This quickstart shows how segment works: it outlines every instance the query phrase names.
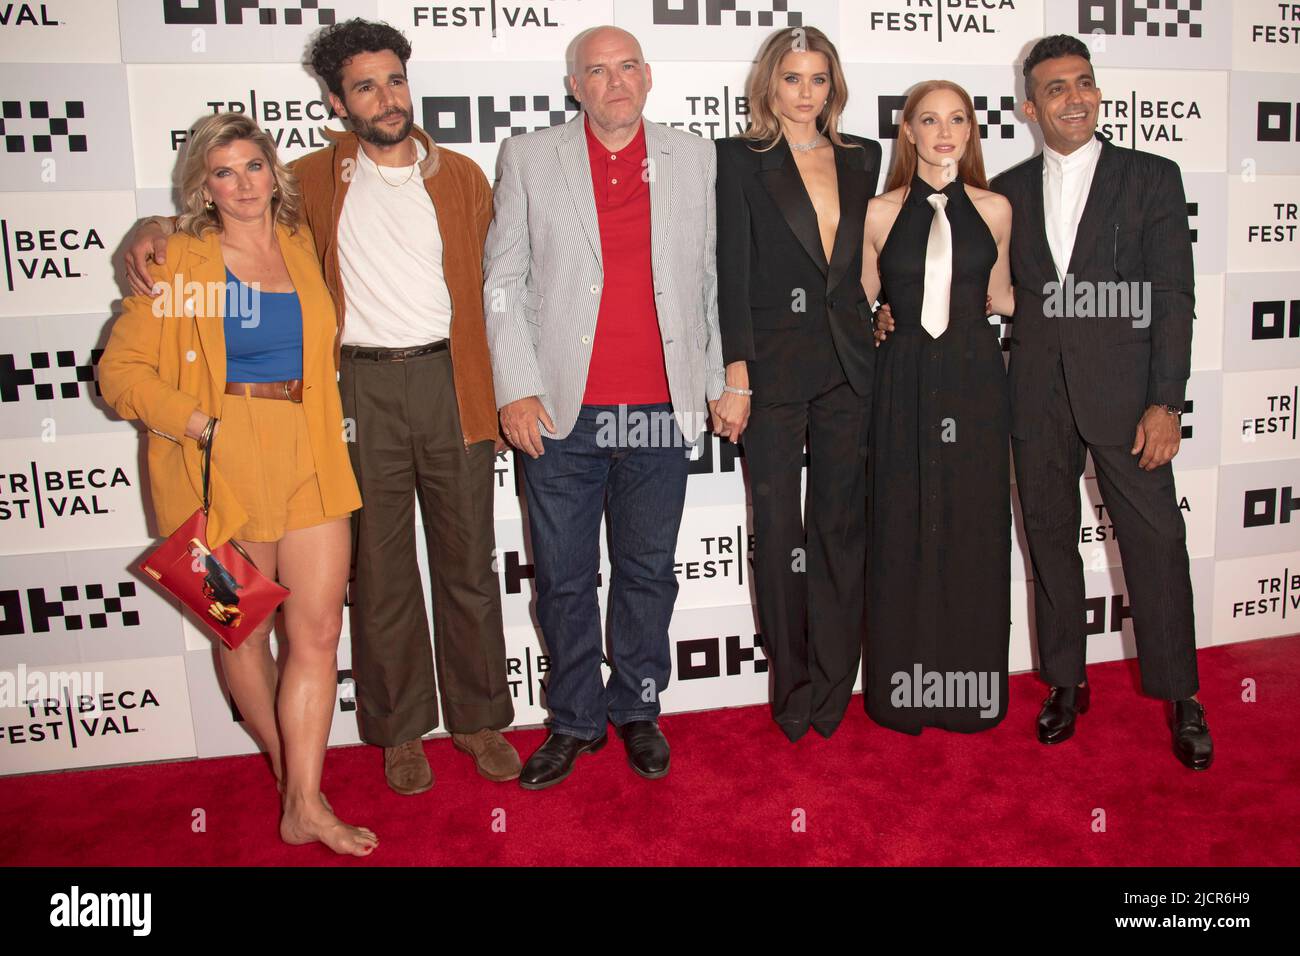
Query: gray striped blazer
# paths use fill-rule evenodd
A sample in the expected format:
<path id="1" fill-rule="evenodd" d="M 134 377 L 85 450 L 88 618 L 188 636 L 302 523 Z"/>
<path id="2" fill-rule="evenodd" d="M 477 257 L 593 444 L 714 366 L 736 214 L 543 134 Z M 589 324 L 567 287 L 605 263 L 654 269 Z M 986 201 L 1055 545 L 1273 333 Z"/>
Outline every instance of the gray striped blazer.
<path id="1" fill-rule="evenodd" d="M 584 394 L 603 285 L 601 244 L 582 113 L 567 124 L 506 139 L 499 150 L 494 197 L 494 216 L 485 245 L 485 316 L 498 407 L 537 394 L 557 427 L 551 438 L 565 438 L 574 427 Z M 687 440 L 694 442 L 707 423 L 706 402 L 722 395 L 724 377 L 718 317 L 715 247 L 715 149 L 710 141 L 648 121 L 644 121 L 650 177 L 653 282 L 671 399 L 677 421 Z"/>

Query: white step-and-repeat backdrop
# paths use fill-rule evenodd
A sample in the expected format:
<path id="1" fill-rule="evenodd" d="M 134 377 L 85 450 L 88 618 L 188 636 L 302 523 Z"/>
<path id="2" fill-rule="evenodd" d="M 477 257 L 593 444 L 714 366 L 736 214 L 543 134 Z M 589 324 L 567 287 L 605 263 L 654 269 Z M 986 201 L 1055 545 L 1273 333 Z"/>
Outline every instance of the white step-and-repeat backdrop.
<path id="1" fill-rule="evenodd" d="M 937 76 L 964 84 L 976 101 L 990 175 L 1031 156 L 1039 144 L 1019 113 L 1018 61 L 1044 33 L 1075 33 L 1089 43 L 1104 98 L 1102 128 L 1116 143 L 1166 155 L 1181 164 L 1195 246 L 1197 319 L 1177 486 L 1188 527 L 1200 646 L 1300 632 L 1300 236 L 1300 6 L 1268 0 L 505 0 L 417 3 L 410 0 L 3 0 L 0 4 L 0 633 L 0 774 L 250 751 L 254 748 L 220 683 L 212 643 L 133 568 L 155 539 L 146 516 L 141 433 L 109 412 L 98 394 L 95 368 L 123 287 L 113 259 L 137 216 L 172 212 L 172 176 L 189 124 L 204 112 L 243 111 L 259 119 L 288 160 L 324 145 L 322 126 L 339 127 L 316 80 L 300 66 L 306 39 L 319 26 L 355 16 L 387 20 L 415 45 L 409 69 L 418 122 L 441 143 L 472 156 L 490 176 L 504 137 L 565 121 L 577 112 L 563 85 L 564 46 L 582 28 L 611 21 L 636 33 L 655 72 L 646 116 L 711 139 L 741 131 L 746 123 L 745 77 L 761 40 L 774 28 L 813 25 L 827 31 L 842 52 L 851 93 L 843 128 L 882 140 L 888 157 L 907 88 Z M 737 451 L 713 440 L 694 463 L 678 550 L 681 592 L 672 626 L 674 680 L 662 698 L 668 712 L 765 701 L 767 672 L 752 608 L 746 493 Z M 502 454 L 496 472 L 497 552 L 517 725 L 540 724 L 546 659 L 533 623 L 531 570 L 515 462 Z M 1134 655 L 1128 599 L 1111 525 L 1093 480 L 1084 477 L 1085 522 L 1078 540 L 1087 575 L 1090 661 Z M 1030 574 L 1020 534 L 1013 557 L 1012 670 L 1034 667 Z M 349 640 L 344 632 L 332 743 L 357 742 Z"/>

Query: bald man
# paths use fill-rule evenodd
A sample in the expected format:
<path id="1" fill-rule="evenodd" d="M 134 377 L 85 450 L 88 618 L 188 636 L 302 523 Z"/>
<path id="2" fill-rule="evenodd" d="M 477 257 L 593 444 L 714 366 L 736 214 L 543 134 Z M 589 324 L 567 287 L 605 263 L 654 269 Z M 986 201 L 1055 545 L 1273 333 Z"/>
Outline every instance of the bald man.
<path id="1" fill-rule="evenodd" d="M 568 48 L 568 81 L 583 113 L 566 125 L 510 138 L 499 149 L 493 219 L 485 246 L 485 309 L 496 396 L 504 437 L 522 453 L 540 625 L 551 663 L 546 688 L 550 735 L 524 766 L 520 786 L 536 791 L 559 783 L 570 774 L 578 755 L 598 751 L 607 741 L 607 722 L 616 725 L 633 771 L 648 779 L 662 778 L 669 770 L 669 746 L 658 725 L 660 700 L 672 672 L 668 629 L 678 588 L 673 561 L 685 494 L 691 445 L 698 440 L 725 388 L 716 298 L 714 202 L 715 152 L 710 142 L 642 119 L 652 77 L 635 36 L 614 27 L 598 27 L 580 34 Z M 597 591 L 602 516 L 609 527 L 608 658 L 604 655 Z M 601 679 L 602 660 L 612 668 L 607 684 Z"/>

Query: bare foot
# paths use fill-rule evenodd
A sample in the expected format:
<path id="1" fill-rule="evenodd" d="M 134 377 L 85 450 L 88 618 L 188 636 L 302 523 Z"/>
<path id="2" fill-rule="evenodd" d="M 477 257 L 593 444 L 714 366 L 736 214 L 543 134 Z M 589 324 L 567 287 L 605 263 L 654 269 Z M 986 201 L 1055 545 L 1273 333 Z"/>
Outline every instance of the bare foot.
<path id="1" fill-rule="evenodd" d="M 378 839 L 372 831 L 364 827 L 351 826 L 342 822 L 331 812 L 321 809 L 309 810 L 299 801 L 292 801 L 287 804 L 280 825 L 281 840 L 292 845 L 302 845 L 314 842 L 321 842 L 337 853 L 346 855 L 367 856 L 378 846 Z"/>
<path id="2" fill-rule="evenodd" d="M 323 793 L 318 791 L 319 800 L 326 810 L 333 813 L 332 806 Z M 277 779 L 277 788 L 283 802 L 285 794 L 285 786 L 283 782 Z"/>

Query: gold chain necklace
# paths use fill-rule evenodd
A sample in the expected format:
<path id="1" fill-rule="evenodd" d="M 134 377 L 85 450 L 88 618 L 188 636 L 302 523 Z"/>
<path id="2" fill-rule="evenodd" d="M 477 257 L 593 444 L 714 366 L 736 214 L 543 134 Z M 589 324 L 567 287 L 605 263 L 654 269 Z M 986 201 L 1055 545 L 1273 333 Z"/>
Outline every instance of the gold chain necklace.
<path id="1" fill-rule="evenodd" d="M 382 171 L 383 167 L 375 162 L 375 167 L 382 181 L 387 185 L 394 188 L 399 188 L 407 184 L 413 177 L 419 165 L 418 158 L 418 149 L 415 148 L 414 141 L 411 141 L 413 150 L 415 153 L 414 161 L 406 178 L 398 183 L 393 183 L 387 180 Z"/>

